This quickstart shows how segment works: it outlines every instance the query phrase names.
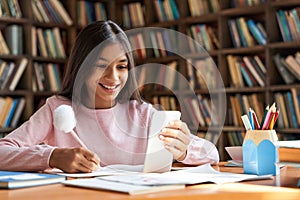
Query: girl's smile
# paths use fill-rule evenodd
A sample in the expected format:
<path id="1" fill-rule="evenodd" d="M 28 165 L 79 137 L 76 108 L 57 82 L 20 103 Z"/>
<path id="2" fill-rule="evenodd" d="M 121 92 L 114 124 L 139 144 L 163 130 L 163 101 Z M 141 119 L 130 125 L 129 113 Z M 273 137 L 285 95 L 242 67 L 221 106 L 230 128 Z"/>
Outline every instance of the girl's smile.
<path id="1" fill-rule="evenodd" d="M 105 91 L 110 94 L 112 94 L 116 92 L 117 92 L 118 88 L 119 88 L 120 84 L 114 85 L 107 85 L 100 83 L 99 82 L 99 86 L 103 88 L 104 90 Z"/>

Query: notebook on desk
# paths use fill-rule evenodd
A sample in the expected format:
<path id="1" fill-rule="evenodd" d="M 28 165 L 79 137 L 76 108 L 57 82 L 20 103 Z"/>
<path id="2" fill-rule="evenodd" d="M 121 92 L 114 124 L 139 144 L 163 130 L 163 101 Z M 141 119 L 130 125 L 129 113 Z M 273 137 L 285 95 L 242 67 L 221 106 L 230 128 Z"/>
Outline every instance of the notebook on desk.
<path id="1" fill-rule="evenodd" d="M 44 185 L 52 184 L 62 182 L 66 180 L 66 178 L 67 177 L 53 174 L 36 173 L 30 172 L 25 172 L 5 171 L 0 171 L 0 188 L 10 189 L 21 188 L 37 186 Z"/>

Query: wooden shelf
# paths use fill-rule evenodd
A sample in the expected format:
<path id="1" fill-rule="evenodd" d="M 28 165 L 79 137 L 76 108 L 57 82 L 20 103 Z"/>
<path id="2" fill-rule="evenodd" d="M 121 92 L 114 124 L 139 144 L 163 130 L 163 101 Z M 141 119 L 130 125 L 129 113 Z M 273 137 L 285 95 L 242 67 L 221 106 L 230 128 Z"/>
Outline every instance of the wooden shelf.
<path id="1" fill-rule="evenodd" d="M 236 16 L 246 16 L 250 15 L 263 14 L 265 13 L 266 5 L 267 4 L 261 4 L 263 5 L 252 6 L 237 8 L 232 8 L 220 11 L 220 15 L 225 16 L 235 17 Z"/>

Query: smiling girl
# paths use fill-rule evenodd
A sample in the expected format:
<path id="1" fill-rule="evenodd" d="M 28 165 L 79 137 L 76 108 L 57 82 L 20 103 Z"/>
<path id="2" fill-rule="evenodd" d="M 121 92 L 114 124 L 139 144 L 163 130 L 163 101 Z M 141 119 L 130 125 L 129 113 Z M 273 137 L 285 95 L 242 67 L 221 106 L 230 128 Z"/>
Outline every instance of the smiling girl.
<path id="1" fill-rule="evenodd" d="M 147 145 L 147 139 L 150 121 L 155 108 L 142 100 L 138 91 L 134 71 L 134 63 L 129 42 L 126 35 L 117 24 L 111 21 L 97 21 L 84 28 L 78 35 L 70 55 L 65 73 L 61 92 L 47 99 L 46 103 L 37 111 L 27 121 L 4 138 L 0 139 L 0 170 L 33 171 L 44 170 L 50 168 L 57 168 L 67 172 L 90 172 L 97 169 L 99 163 L 102 166 L 114 164 L 143 164 Z M 178 120 L 170 123 L 160 131 L 160 138 L 164 143 L 165 148 L 172 153 L 175 160 L 187 164 L 218 163 L 219 157 L 216 147 L 209 141 L 192 135 L 185 122 Z M 82 148 L 78 142 L 71 136 L 55 128 L 53 124 L 53 111 L 62 104 L 71 105 L 74 110 L 77 122 L 74 130 L 89 149 Z"/>

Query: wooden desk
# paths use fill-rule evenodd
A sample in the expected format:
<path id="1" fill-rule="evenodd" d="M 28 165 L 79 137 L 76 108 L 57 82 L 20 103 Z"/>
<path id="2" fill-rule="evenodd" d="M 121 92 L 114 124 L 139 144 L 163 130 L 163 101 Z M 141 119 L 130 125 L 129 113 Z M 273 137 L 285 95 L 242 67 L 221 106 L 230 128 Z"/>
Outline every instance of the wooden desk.
<path id="1" fill-rule="evenodd" d="M 156 200 L 160 199 L 169 200 L 194 200 L 198 199 L 205 200 L 221 199 L 240 200 L 245 200 L 249 199 L 254 200 L 264 200 L 275 199 L 281 200 L 300 199 L 300 188 L 296 188 L 298 180 L 300 177 L 300 169 L 291 167 L 282 167 L 280 175 L 271 180 L 249 181 L 245 182 L 220 185 L 212 184 L 201 184 L 193 186 L 189 186 L 184 189 L 171 191 L 165 191 L 143 195 L 131 196 L 127 194 L 112 192 L 79 188 L 69 187 L 63 186 L 62 184 L 58 184 L 43 186 L 11 190 L 0 190 L 0 200 L 32 200 L 36 199 L 51 200 L 96 200 L 100 199 L 109 200 L 113 199 L 132 200 L 140 200 L 149 199 Z M 244 169 L 240 168 L 230 167 L 225 167 L 221 164 L 214 167 L 217 169 L 224 172 L 229 172 L 242 173 Z"/>

